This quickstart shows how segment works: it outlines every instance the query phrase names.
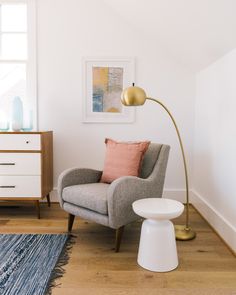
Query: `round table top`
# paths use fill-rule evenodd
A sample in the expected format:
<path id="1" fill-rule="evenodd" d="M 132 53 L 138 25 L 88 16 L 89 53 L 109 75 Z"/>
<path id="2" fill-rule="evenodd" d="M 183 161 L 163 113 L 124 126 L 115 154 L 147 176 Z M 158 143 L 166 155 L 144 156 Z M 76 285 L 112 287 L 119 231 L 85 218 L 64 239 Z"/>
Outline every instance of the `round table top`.
<path id="1" fill-rule="evenodd" d="M 175 218 L 182 214 L 182 213 L 184 209 L 184 205 L 181 203 L 177 201 L 169 199 L 159 198 L 144 198 L 146 199 L 142 199 L 135 201 L 132 205 L 133 209 L 136 214 L 147 219 L 164 220 Z"/>

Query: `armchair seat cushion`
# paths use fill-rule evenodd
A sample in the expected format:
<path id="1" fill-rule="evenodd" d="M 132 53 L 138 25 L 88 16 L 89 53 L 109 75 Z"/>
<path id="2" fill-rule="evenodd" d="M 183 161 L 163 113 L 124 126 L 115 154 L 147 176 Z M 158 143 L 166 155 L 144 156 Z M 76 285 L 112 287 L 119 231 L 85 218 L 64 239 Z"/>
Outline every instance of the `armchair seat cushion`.
<path id="1" fill-rule="evenodd" d="M 97 212 L 104 215 L 108 215 L 107 192 L 109 185 L 110 184 L 102 183 L 90 183 L 88 184 L 73 185 L 64 188 L 62 194 L 62 199 L 66 202 Z"/>

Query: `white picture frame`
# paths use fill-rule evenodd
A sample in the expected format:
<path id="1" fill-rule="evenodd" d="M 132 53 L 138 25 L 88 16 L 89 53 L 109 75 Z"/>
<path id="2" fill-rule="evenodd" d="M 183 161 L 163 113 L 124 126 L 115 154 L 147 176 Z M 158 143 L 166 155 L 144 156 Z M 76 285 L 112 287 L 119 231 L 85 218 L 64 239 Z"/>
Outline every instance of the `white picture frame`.
<path id="1" fill-rule="evenodd" d="M 113 58 L 109 57 L 87 57 L 83 59 L 83 123 L 132 123 L 135 119 L 135 108 L 123 106 L 120 100 L 120 97 L 122 90 L 130 86 L 134 83 L 135 63 L 134 58 L 126 57 L 117 57 Z"/>

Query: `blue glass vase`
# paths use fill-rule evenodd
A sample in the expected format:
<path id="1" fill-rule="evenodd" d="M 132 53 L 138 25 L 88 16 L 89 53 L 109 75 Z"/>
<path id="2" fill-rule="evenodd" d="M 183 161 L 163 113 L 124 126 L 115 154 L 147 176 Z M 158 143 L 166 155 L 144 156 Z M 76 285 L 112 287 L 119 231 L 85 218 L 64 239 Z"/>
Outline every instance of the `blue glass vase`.
<path id="1" fill-rule="evenodd" d="M 9 121 L 8 117 L 4 111 L 0 111 L 0 131 L 8 131 L 9 127 Z"/>
<path id="2" fill-rule="evenodd" d="M 23 123 L 23 106 L 21 98 L 19 96 L 15 96 L 17 97 L 14 97 L 12 107 L 12 130 L 15 131 L 20 131 L 22 129 Z"/>

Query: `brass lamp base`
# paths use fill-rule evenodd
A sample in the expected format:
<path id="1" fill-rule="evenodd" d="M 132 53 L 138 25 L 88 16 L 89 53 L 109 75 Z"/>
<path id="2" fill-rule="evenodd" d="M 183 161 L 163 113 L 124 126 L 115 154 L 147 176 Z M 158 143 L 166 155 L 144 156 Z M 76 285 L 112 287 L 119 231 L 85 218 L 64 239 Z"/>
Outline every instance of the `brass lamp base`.
<path id="1" fill-rule="evenodd" d="M 185 241 L 194 239 L 196 237 L 196 233 L 189 227 L 188 228 L 184 225 L 177 225 L 173 226 L 175 227 L 175 236 L 177 240 L 180 240 Z"/>

